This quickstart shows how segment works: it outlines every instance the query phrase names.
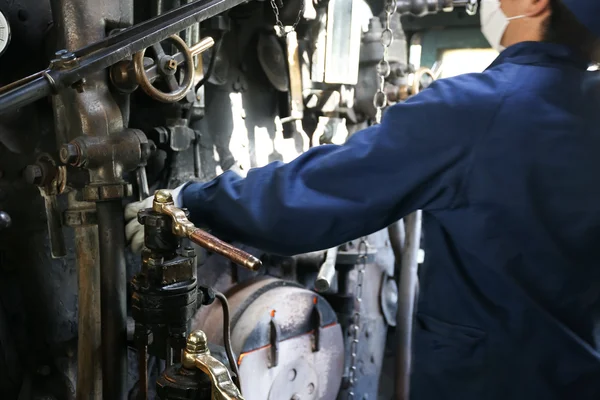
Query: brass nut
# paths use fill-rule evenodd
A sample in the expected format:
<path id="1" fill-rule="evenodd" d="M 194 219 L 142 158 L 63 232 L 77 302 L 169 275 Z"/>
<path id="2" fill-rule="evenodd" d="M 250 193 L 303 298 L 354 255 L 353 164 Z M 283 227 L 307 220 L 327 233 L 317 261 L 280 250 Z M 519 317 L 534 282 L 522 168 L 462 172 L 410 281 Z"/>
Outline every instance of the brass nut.
<path id="1" fill-rule="evenodd" d="M 164 190 L 158 190 L 155 192 L 154 201 L 161 204 L 169 203 L 173 203 L 173 198 L 171 192 L 168 190 L 162 189 Z"/>
<path id="2" fill-rule="evenodd" d="M 81 152 L 80 148 L 75 144 L 69 143 L 62 146 L 59 153 L 60 160 L 65 164 L 76 165 L 80 164 L 81 156 Z"/>
<path id="3" fill-rule="evenodd" d="M 188 335 L 186 346 L 186 352 L 191 354 L 195 354 L 206 353 L 208 350 L 207 344 L 208 342 L 206 335 L 202 330 L 196 330 Z"/>

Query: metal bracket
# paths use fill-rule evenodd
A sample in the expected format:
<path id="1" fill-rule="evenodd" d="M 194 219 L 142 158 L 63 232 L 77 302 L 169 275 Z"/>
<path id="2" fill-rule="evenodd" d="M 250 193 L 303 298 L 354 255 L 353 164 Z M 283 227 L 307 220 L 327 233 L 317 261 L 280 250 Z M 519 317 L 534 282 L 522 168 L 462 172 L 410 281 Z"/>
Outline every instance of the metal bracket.
<path id="1" fill-rule="evenodd" d="M 320 349 L 320 338 L 321 334 L 322 316 L 317 303 L 315 302 L 314 306 L 312 310 L 310 318 L 311 318 L 311 323 L 314 327 L 314 331 L 312 341 L 312 351 L 317 353 Z"/>
<path id="2" fill-rule="evenodd" d="M 270 342 L 269 364 L 269 368 L 277 367 L 278 363 L 279 339 L 281 335 L 280 329 L 276 322 L 272 318 L 269 324 Z"/>

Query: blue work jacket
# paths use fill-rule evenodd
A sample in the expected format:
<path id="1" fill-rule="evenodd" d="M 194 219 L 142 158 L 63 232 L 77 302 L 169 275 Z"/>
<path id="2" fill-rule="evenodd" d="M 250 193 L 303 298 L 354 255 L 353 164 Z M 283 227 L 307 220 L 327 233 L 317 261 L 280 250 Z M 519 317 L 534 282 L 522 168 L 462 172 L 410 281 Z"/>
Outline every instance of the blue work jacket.
<path id="1" fill-rule="evenodd" d="M 326 145 L 313 148 L 288 164 L 276 162 L 249 172 L 245 180 L 229 172 L 208 183 L 187 185 L 182 192 L 182 204 L 190 210 L 193 222 L 206 224 L 227 237 L 274 253 L 291 254 L 326 248 L 375 232 L 417 209 L 423 209 L 427 263 L 420 270 L 420 293 L 415 327 L 411 398 L 417 400 L 600 400 L 600 114 L 600 97 L 587 63 L 564 46 L 527 41 L 507 48 L 485 72 L 441 80 L 408 101 L 388 108 L 381 124 L 356 133 L 342 146 Z"/>

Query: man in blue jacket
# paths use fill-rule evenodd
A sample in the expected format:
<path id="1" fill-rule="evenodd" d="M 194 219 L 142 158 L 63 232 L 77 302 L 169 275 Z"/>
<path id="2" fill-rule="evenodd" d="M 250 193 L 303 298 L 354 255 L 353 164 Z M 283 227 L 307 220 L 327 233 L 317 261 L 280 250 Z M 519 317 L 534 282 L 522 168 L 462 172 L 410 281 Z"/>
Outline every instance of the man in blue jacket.
<path id="1" fill-rule="evenodd" d="M 586 71 L 598 48 L 600 33 L 600 0 L 482 0 L 482 32 L 501 54 L 485 72 L 441 80 L 406 102 L 388 108 L 381 124 L 356 133 L 343 146 L 327 145 L 313 148 L 288 164 L 274 163 L 249 171 L 245 180 L 228 171 L 209 183 L 191 183 L 175 190 L 177 202 L 190 210 L 192 222 L 204 224 L 225 236 L 274 253 L 291 254 L 331 247 L 381 229 L 417 209 L 423 209 L 428 265 L 420 273 L 420 295 L 415 335 L 411 398 L 418 400 L 599 400 L 600 396 L 600 88 L 593 73 Z M 139 225 L 134 220 L 127 226 L 127 237 L 140 247 Z M 133 219 L 142 202 L 127 208 L 127 219 Z"/>

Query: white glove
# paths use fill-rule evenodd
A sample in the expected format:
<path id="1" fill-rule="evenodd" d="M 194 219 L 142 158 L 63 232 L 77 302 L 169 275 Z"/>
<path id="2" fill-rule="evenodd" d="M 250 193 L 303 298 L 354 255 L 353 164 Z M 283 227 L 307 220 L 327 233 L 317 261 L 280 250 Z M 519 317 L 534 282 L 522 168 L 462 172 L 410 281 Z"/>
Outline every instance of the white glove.
<path id="1" fill-rule="evenodd" d="M 143 209 L 152 208 L 154 196 L 151 196 L 141 201 L 135 202 L 129 204 L 125 207 L 124 216 L 126 224 L 125 233 L 127 242 L 131 244 L 131 250 L 135 253 L 140 253 L 144 246 L 144 231 L 143 226 L 138 221 L 137 216 L 139 211 Z M 183 185 L 171 191 L 175 207 L 181 207 L 180 197 L 179 194 L 184 185 Z"/>

